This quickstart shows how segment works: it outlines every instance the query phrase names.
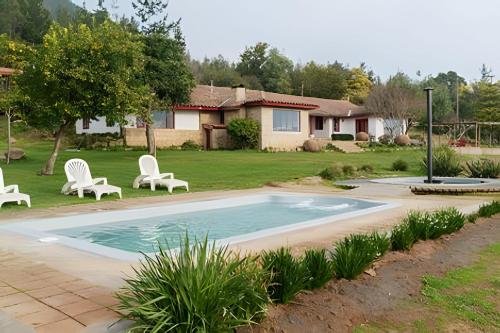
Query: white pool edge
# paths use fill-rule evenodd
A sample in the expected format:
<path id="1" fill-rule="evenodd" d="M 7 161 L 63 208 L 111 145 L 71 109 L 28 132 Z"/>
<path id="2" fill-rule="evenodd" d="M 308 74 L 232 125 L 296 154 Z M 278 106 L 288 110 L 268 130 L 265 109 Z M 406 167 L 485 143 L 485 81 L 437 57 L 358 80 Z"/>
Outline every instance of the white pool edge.
<path id="1" fill-rule="evenodd" d="M 98 219 L 82 224 L 79 220 L 89 217 L 120 213 L 127 213 L 127 218 L 145 210 L 163 209 L 169 205 L 164 206 L 141 208 L 133 208 L 121 211 L 117 211 L 93 213 L 70 217 L 77 220 L 72 223 L 67 223 L 63 226 L 53 224 L 62 219 L 67 219 L 68 216 L 50 219 L 32 220 L 12 223 L 0 226 L 0 230 L 5 230 L 40 240 L 47 239 L 49 243 L 58 244 L 83 251 L 92 254 L 125 261 L 137 261 L 144 258 L 144 254 L 125 251 L 75 238 L 63 236 L 50 232 L 56 230 L 76 227 L 116 222 L 116 218 L 105 222 Z M 267 192 L 262 194 L 221 199 L 220 198 L 184 203 L 172 203 L 171 207 L 181 208 L 180 213 L 185 209 L 198 205 L 207 205 L 217 201 L 230 204 L 234 200 L 234 206 L 242 205 L 242 198 L 244 203 L 260 202 L 264 198 L 274 195 L 287 196 L 303 196 L 307 195 L 346 198 L 381 204 L 378 206 L 364 209 L 357 211 L 345 213 L 267 229 L 214 241 L 217 246 L 233 245 L 275 235 L 306 229 L 347 219 L 366 215 L 400 207 L 400 203 L 389 201 L 381 201 L 339 196 L 341 195 L 282 192 Z M 176 209 L 172 214 L 179 213 Z M 147 253 L 148 256 L 156 253 Z"/>

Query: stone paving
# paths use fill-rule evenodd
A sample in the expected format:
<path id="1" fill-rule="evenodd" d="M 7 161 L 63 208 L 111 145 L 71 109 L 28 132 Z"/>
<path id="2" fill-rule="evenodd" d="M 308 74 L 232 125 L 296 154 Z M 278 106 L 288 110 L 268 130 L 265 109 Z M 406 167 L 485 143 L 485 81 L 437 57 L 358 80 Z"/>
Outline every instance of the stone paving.
<path id="1" fill-rule="evenodd" d="M 32 327 L 37 333 L 66 333 L 81 332 L 88 326 L 103 322 L 111 322 L 120 318 L 119 314 L 116 310 L 117 301 L 113 296 L 111 290 L 96 286 L 81 279 L 55 270 L 43 264 L 20 257 L 8 252 L 0 251 L 0 312 L 9 316 L 22 324 Z"/>

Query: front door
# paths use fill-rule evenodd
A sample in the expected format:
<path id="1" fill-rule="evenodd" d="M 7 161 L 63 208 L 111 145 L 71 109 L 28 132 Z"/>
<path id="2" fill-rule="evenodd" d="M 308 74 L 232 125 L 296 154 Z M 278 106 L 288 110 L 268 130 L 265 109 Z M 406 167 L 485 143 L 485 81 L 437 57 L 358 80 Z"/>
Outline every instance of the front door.
<path id="1" fill-rule="evenodd" d="M 356 134 L 360 132 L 363 132 L 368 133 L 368 119 L 366 118 L 362 119 L 356 119 Z"/>

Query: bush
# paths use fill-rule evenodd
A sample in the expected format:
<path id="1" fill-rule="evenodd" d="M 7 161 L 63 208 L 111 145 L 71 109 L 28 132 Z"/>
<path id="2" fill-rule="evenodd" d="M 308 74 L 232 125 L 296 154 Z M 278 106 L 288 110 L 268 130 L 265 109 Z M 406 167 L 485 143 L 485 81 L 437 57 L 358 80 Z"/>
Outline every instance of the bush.
<path id="1" fill-rule="evenodd" d="M 477 219 L 479 218 L 479 214 L 477 213 L 473 213 L 468 215 L 467 215 L 466 219 L 468 223 L 476 223 Z"/>
<path id="2" fill-rule="evenodd" d="M 421 212 L 415 211 L 411 211 L 404 220 L 404 223 L 408 224 L 410 230 L 413 236 L 414 240 L 426 240 L 430 238 L 431 232 L 431 222 L 428 217 L 429 215 Z"/>
<path id="3" fill-rule="evenodd" d="M 305 288 L 310 290 L 320 288 L 324 286 L 327 282 L 333 278 L 334 274 L 333 265 L 331 261 L 327 256 L 325 249 L 317 250 L 311 249 L 306 251 L 303 260 L 304 265 L 306 272 L 307 281 L 305 287 Z"/>
<path id="4" fill-rule="evenodd" d="M 347 141 L 352 141 L 354 140 L 354 136 L 350 134 L 332 134 L 332 140 Z"/>
<path id="5" fill-rule="evenodd" d="M 348 165 L 343 165 L 342 170 L 343 174 L 346 176 L 351 176 L 355 174 L 356 170 L 356 169 L 354 166 L 350 165 L 346 164 Z"/>
<path id="6" fill-rule="evenodd" d="M 259 138 L 260 132 L 260 127 L 258 122 L 252 119 L 248 118 L 239 118 L 233 120 L 228 124 L 227 129 L 228 133 L 231 137 L 236 147 L 240 149 L 253 149 L 258 147 Z"/>
<path id="7" fill-rule="evenodd" d="M 390 238 L 391 244 L 391 249 L 395 251 L 405 251 L 409 250 L 416 241 L 414 237 L 411 229 L 408 223 L 403 223 L 396 226 L 392 229 Z"/>
<path id="8" fill-rule="evenodd" d="M 358 234 L 347 237 L 343 240 L 336 243 L 336 247 L 334 252 L 332 255 L 332 259 L 336 277 L 340 279 L 343 278 L 351 280 L 355 278 L 365 270 L 373 261 L 381 256 L 389 248 L 389 240 L 384 236 L 374 234 L 368 235 L 362 235 Z M 385 237 L 385 241 L 381 240 Z"/>
<path id="9" fill-rule="evenodd" d="M 273 302 L 280 303 L 288 303 L 301 291 L 306 288 L 307 276 L 304 266 L 300 260 L 295 258 L 290 252 L 290 248 L 281 248 L 279 250 L 264 252 L 262 255 L 262 264 L 265 270 L 271 274 L 271 282 L 267 289 L 269 295 Z"/>
<path id="10" fill-rule="evenodd" d="M 397 159 L 397 160 L 393 162 L 392 166 L 392 170 L 395 171 L 407 171 L 408 169 L 408 163 L 405 161 L 401 159 Z"/>
<path id="11" fill-rule="evenodd" d="M 339 164 L 335 164 L 331 166 L 327 168 L 326 168 L 319 173 L 319 176 L 323 179 L 330 180 L 334 180 L 334 179 L 343 177 L 343 173 L 342 166 L 338 165 Z"/>
<path id="12" fill-rule="evenodd" d="M 368 173 L 372 173 L 374 170 L 373 166 L 366 164 L 364 165 L 362 165 L 359 169 L 360 171 Z"/>
<path id="13" fill-rule="evenodd" d="M 390 135 L 386 134 L 383 135 L 378 138 L 378 140 L 379 142 L 384 145 L 391 143 L 392 139 Z"/>
<path id="14" fill-rule="evenodd" d="M 500 174 L 500 164 L 492 160 L 486 159 L 481 159 L 472 161 L 466 163 L 466 171 L 469 177 L 474 178 L 498 178 Z"/>
<path id="15" fill-rule="evenodd" d="M 127 317 L 137 323 L 130 331 L 137 332 L 193 332 L 197 331 L 210 332 L 230 331 L 238 326 L 249 324 L 263 318 L 269 299 L 266 292 L 268 276 L 258 265 L 255 257 L 247 257 L 241 258 L 228 251 L 227 247 L 220 248 L 208 243 L 207 238 L 202 242 L 197 242 L 191 247 L 186 236 L 179 251 L 165 251 L 160 248 L 159 253 L 152 257 L 146 256 L 145 259 L 135 271 L 136 277 L 126 280 L 126 286 L 116 295 L 121 302 L 120 309 L 127 313 Z"/>
<path id="16" fill-rule="evenodd" d="M 460 163 L 460 159 L 457 153 L 451 148 L 447 146 L 443 145 L 434 149 L 432 158 L 433 170 L 433 175 L 437 176 L 448 177 L 455 177 L 459 175 L 463 170 L 463 169 Z M 427 157 L 424 157 L 422 165 L 424 170 L 427 170 Z"/>
<path id="17" fill-rule="evenodd" d="M 201 146 L 197 144 L 193 141 L 191 140 L 187 140 L 181 145 L 181 149 L 184 150 L 200 150 L 201 148 Z"/>
<path id="18" fill-rule="evenodd" d="M 494 201 L 488 204 L 481 205 L 477 213 L 479 217 L 491 217 L 499 213 L 500 213 L 500 201 Z"/>
<path id="19" fill-rule="evenodd" d="M 429 231 L 429 238 L 434 239 L 438 238 L 443 235 L 450 234 L 459 230 L 464 226 L 465 220 L 465 216 L 461 213 L 455 208 L 450 208 L 446 209 L 442 209 L 432 213 L 428 213 L 424 214 L 424 218 L 428 220 L 430 224 Z"/>

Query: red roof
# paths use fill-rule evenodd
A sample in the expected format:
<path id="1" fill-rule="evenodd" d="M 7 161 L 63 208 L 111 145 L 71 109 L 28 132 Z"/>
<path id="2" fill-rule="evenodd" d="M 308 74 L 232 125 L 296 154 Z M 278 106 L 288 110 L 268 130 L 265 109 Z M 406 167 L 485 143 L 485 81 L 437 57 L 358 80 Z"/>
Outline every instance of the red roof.
<path id="1" fill-rule="evenodd" d="M 15 70 L 10 68 L 2 67 L 0 67 L 0 76 L 12 76 L 15 72 Z"/>

